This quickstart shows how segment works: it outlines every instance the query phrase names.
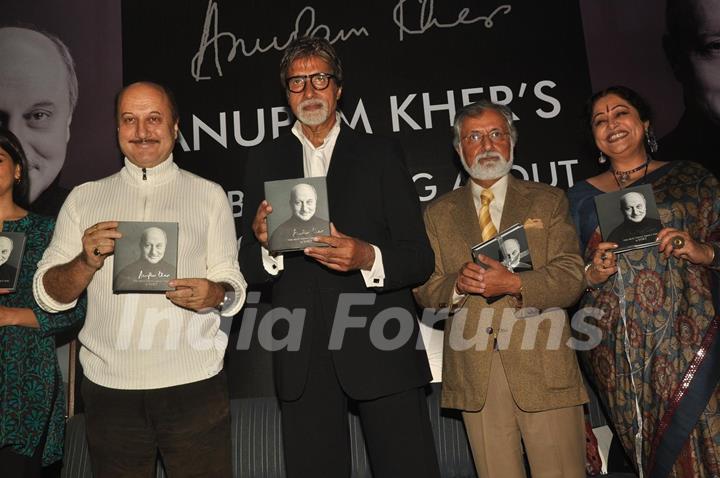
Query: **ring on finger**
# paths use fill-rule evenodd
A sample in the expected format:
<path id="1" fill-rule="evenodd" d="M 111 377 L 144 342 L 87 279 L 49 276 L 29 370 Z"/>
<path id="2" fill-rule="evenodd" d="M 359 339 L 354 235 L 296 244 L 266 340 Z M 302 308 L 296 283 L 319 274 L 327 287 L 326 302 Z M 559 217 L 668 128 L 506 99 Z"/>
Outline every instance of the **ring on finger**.
<path id="1" fill-rule="evenodd" d="M 600 257 L 603 261 L 607 259 L 608 257 L 608 256 L 607 252 L 603 252 Z"/>
<path id="2" fill-rule="evenodd" d="M 673 237 L 671 241 L 673 248 L 678 249 L 679 249 L 683 248 L 685 244 L 685 240 L 682 236 L 678 235 Z"/>
<path id="3" fill-rule="evenodd" d="M 95 247 L 93 251 L 94 256 L 100 256 L 101 254 L 101 253 L 98 248 L 99 247 Z"/>

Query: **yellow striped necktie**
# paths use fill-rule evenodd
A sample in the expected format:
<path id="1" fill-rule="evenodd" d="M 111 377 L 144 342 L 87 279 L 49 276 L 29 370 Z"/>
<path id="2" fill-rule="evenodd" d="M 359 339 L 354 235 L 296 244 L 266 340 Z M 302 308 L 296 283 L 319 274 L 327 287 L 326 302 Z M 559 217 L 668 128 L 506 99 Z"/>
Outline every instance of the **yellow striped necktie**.
<path id="1" fill-rule="evenodd" d="M 491 220 L 490 209 L 489 205 L 494 198 L 493 192 L 489 189 L 484 189 L 481 194 L 481 207 L 478 216 L 480 226 L 482 235 L 482 240 L 485 241 L 490 239 L 497 235 L 497 231 Z"/>

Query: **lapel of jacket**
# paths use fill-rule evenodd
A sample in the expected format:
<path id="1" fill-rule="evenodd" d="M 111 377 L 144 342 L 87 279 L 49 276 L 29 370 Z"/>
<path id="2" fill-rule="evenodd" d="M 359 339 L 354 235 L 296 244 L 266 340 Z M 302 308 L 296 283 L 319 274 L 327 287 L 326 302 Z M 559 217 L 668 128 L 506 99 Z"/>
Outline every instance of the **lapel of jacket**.
<path id="1" fill-rule="evenodd" d="M 470 248 L 482 241 L 482 236 L 473 199 L 471 186 L 468 178 L 468 181 L 461 192 L 450 205 L 449 215 L 452 219 L 452 227 L 456 230 L 447 232 L 453 237 L 460 237 L 465 243 L 468 257 Z"/>
<path id="2" fill-rule="evenodd" d="M 354 149 L 352 146 L 354 138 L 352 133 L 347 126 L 341 124 L 340 130 L 332 155 L 327 174 L 327 180 L 328 184 L 344 184 L 345 177 L 350 169 L 347 167 L 348 161 L 353 161 Z"/>
<path id="3" fill-rule="evenodd" d="M 271 174 L 281 176 L 288 179 L 300 178 L 304 176 L 303 153 L 302 142 L 291 132 L 286 138 L 286 142 L 281 144 L 279 157 L 271 159 L 277 162 L 272 166 L 271 171 L 276 168 L 276 172 Z"/>
<path id="4" fill-rule="evenodd" d="M 515 178 L 510 174 L 508 177 L 508 184 L 501 220 L 499 232 L 503 231 L 514 224 L 517 223 L 523 224 L 526 218 L 531 205 L 531 201 L 527 196 L 527 191 L 522 181 Z"/>

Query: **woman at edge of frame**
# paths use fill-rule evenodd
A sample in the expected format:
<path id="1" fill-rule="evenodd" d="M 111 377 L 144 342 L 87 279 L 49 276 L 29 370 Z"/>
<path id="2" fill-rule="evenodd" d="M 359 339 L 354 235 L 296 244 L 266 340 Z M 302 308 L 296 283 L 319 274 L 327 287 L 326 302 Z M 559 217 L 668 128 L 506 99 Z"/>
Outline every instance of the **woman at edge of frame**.
<path id="1" fill-rule="evenodd" d="M 62 460 L 65 423 L 65 401 L 62 378 L 56 353 L 54 335 L 81 322 L 84 318 L 86 305 L 84 297 L 73 310 L 52 315 L 39 308 L 34 299 L 32 284 L 36 266 L 52 237 L 55 222 L 52 218 L 38 215 L 26 209 L 28 185 L 27 161 L 19 140 L 8 129 L 0 128 L 0 222 L 3 232 L 21 232 L 25 234 L 26 241 L 16 288 L 12 293 L 6 289 L 0 290 L 0 466 L 4 478 L 33 478 L 42 476 L 42 467 Z"/>
<path id="2" fill-rule="evenodd" d="M 624 86 L 612 86 L 594 94 L 586 104 L 589 123 L 595 143 L 600 152 L 600 163 L 608 162 L 608 170 L 577 184 L 568 191 L 573 219 L 576 223 L 586 261 L 585 277 L 588 288 L 580 303 L 581 308 L 596 308 L 602 313 L 590 320 L 602 333 L 599 345 L 581 355 L 610 417 L 623 448 L 642 478 L 720 476 L 720 323 L 720 186 L 717 179 L 700 165 L 685 158 L 663 163 L 652 159 L 658 145 L 652 130 L 650 107 L 636 92 Z M 663 227 L 658 235 L 659 245 L 619 254 L 612 252 L 618 245 L 602 241 L 594 201 L 594 196 L 642 184 L 652 185 Z"/>

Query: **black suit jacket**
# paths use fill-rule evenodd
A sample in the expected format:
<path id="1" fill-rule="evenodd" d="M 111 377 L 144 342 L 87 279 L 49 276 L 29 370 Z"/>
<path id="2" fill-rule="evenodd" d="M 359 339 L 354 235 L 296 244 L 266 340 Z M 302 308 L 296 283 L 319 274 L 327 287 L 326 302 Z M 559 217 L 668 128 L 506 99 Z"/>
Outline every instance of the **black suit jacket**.
<path id="1" fill-rule="evenodd" d="M 332 352 L 336 373 L 345 392 L 354 399 L 371 399 L 426 384 L 431 377 L 424 350 L 417 350 L 418 330 L 411 287 L 424 282 L 434 269 L 434 257 L 422 222 L 417 195 L 398 145 L 386 139 L 357 133 L 343 124 L 334 149 L 327 177 L 330 217 L 338 231 L 374 244 L 381 250 L 386 278 L 382 289 L 368 289 L 359 270 L 346 273 L 332 271 L 300 253 L 287 253 L 284 257 L 284 270 L 275 278 L 263 269 L 260 246 L 250 226 L 259 205 L 264 198 L 264 181 L 303 177 L 302 145 L 294 135 L 289 134 L 251 151 L 245 173 L 243 231 L 240 254 L 241 270 L 251 285 L 272 281 L 272 306 L 280 314 L 279 308 L 306 309 L 301 345 L 298 351 L 280 350 L 274 356 L 275 382 L 280 399 L 291 400 L 301 397 L 307 377 L 311 327 L 340 325 L 334 318 L 341 294 L 363 293 L 363 299 L 371 304 L 351 306 L 348 316 L 367 318 L 363 327 L 345 327 L 341 349 Z M 378 313 L 392 309 L 390 315 L 401 318 L 409 337 L 398 349 L 380 350 L 370 339 L 371 324 Z M 385 338 L 394 339 L 400 330 L 399 320 L 389 320 L 384 328 Z M 287 329 L 276 326 L 275 337 L 284 337 Z M 345 295 L 352 302 L 359 301 Z M 280 320 L 276 325 L 288 323 Z"/>

